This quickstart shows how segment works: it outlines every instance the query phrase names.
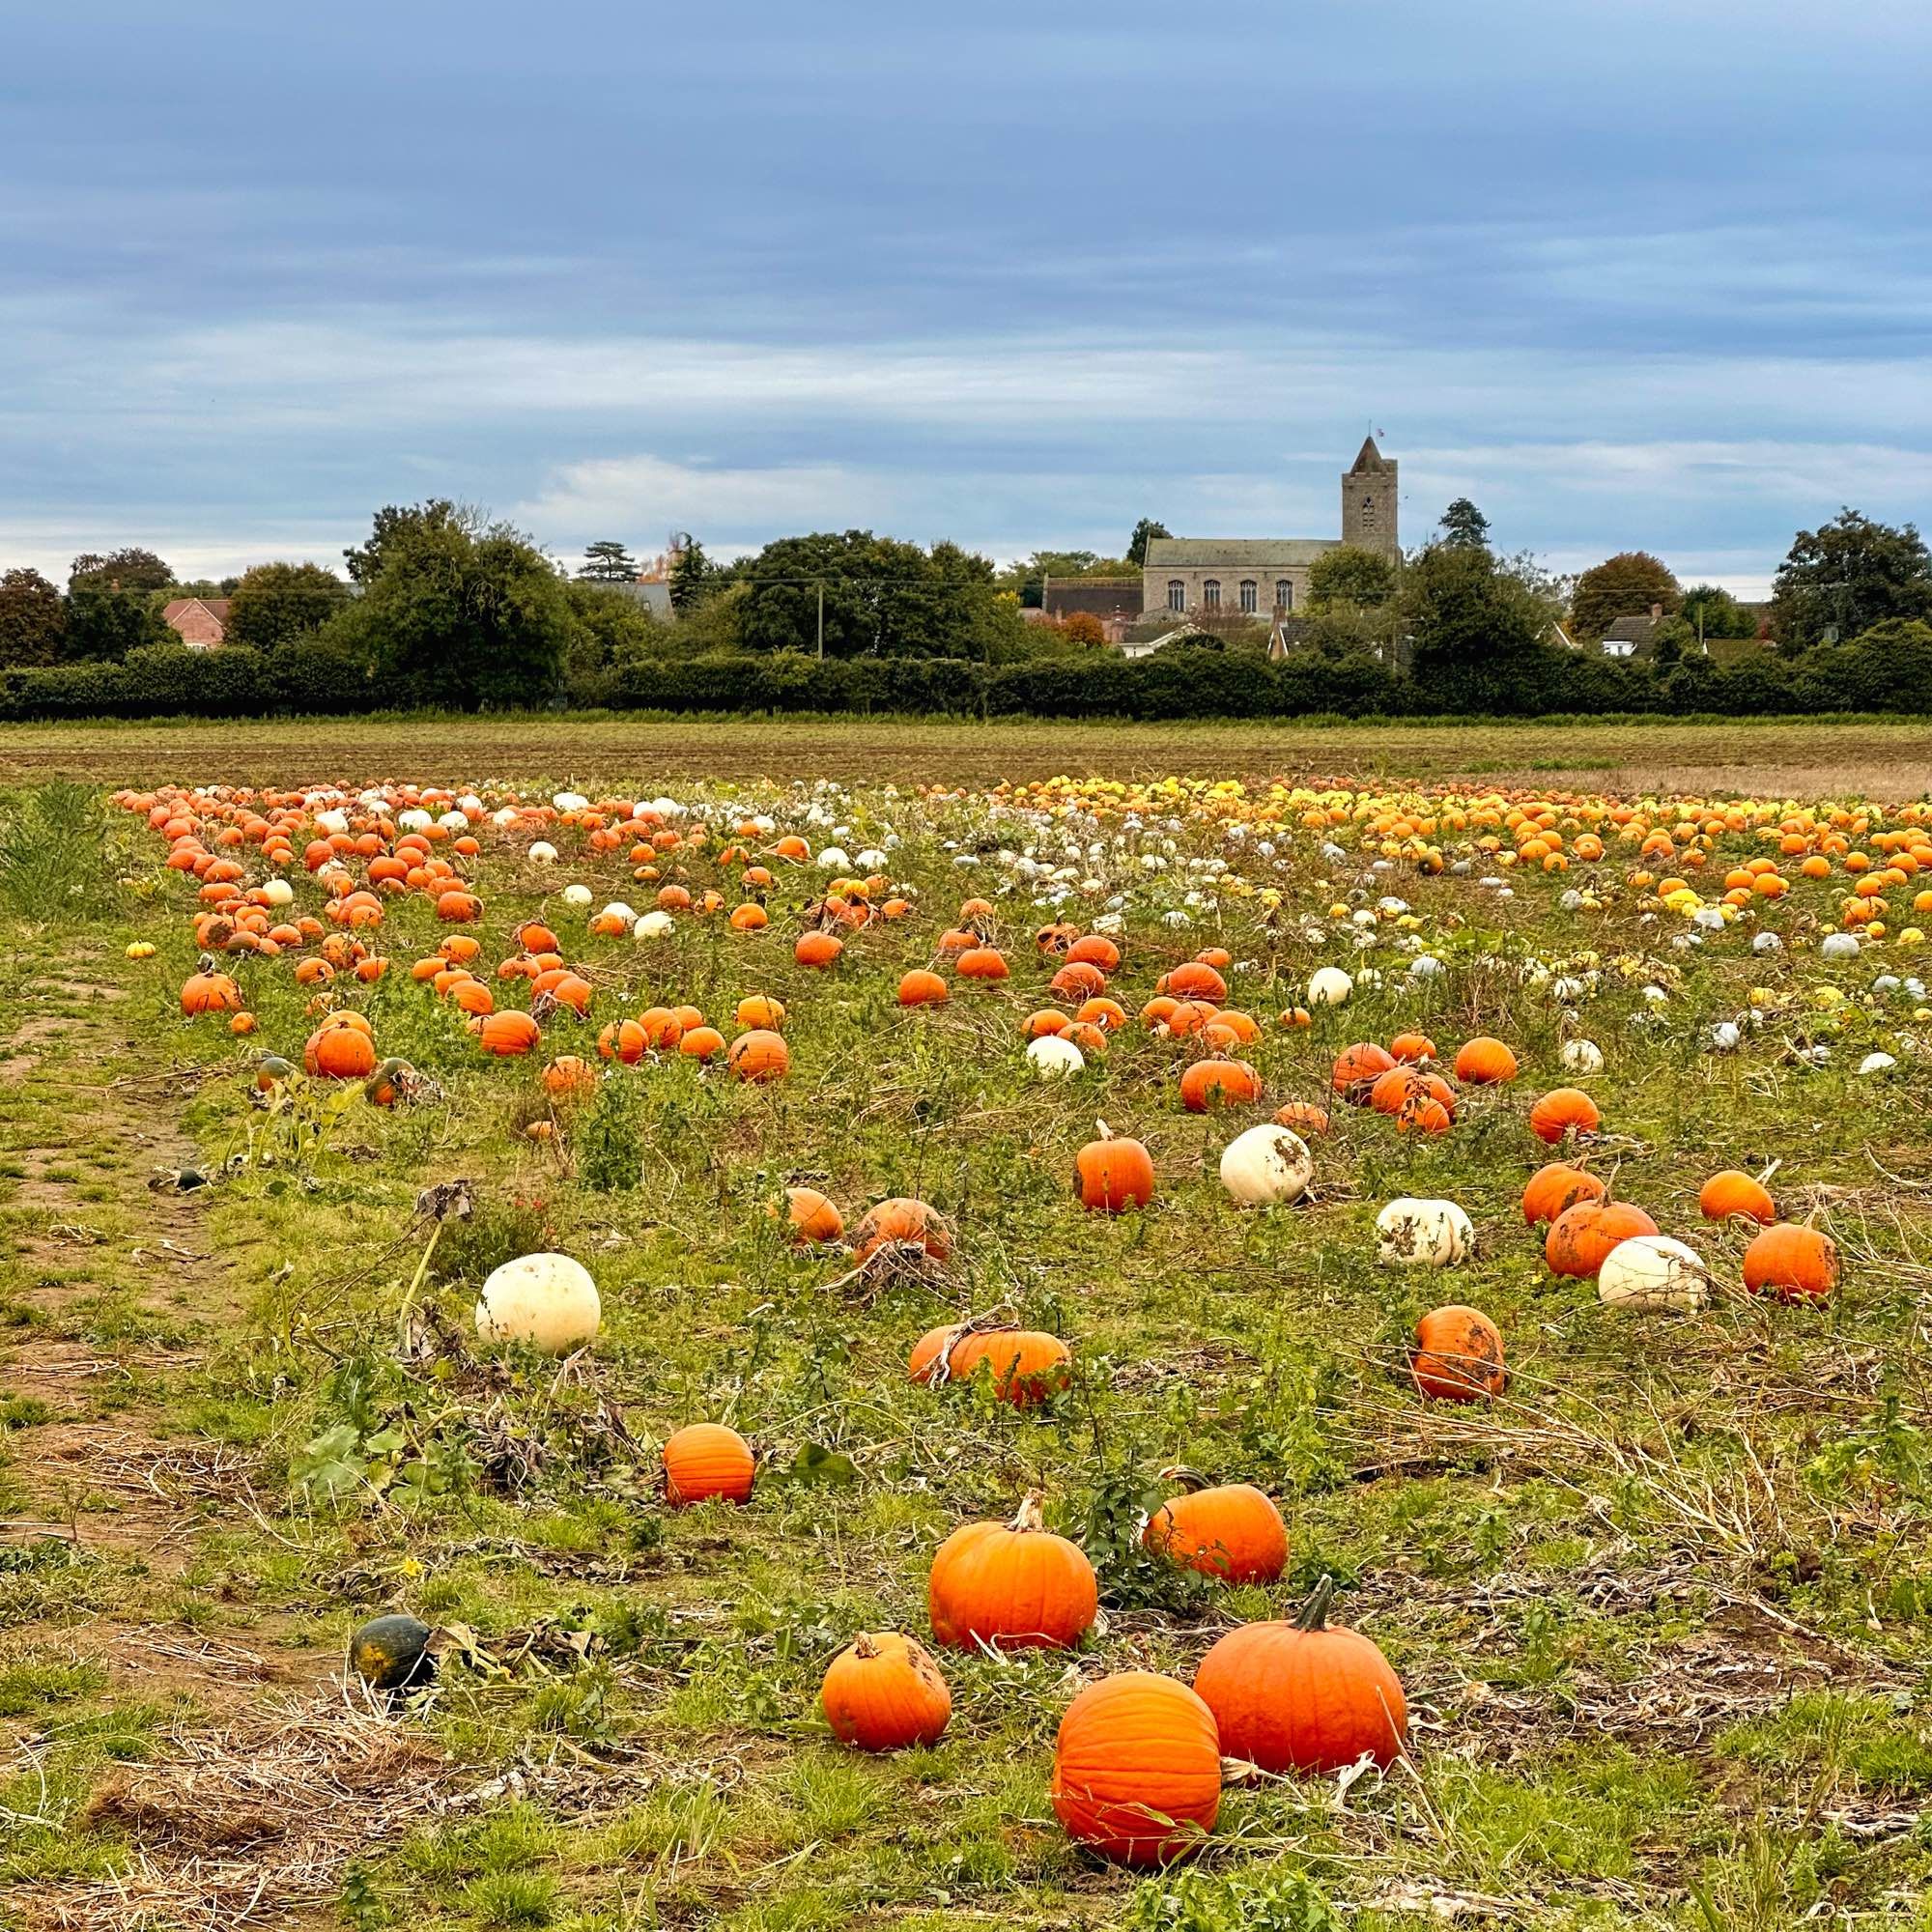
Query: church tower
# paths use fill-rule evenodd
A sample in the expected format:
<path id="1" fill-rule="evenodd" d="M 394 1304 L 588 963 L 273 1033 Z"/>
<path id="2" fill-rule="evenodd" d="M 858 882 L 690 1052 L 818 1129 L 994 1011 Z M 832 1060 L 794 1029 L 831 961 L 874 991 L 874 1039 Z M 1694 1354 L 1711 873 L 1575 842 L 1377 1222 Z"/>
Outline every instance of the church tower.
<path id="1" fill-rule="evenodd" d="M 1398 463 L 1383 457 L 1372 436 L 1366 438 L 1352 467 L 1342 477 L 1342 543 L 1396 557 L 1399 554 L 1398 514 Z"/>

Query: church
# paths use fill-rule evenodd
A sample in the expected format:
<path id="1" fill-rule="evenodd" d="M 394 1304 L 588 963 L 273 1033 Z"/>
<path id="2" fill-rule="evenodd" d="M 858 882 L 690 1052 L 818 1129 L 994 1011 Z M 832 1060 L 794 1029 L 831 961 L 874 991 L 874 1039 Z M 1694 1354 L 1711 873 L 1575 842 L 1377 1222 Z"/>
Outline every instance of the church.
<path id="1" fill-rule="evenodd" d="M 1384 457 L 1372 437 L 1366 438 L 1350 469 L 1341 476 L 1341 538 L 1154 538 L 1147 546 L 1141 582 L 1144 615 L 1234 611 L 1262 617 L 1290 615 L 1307 602 L 1309 567 L 1322 554 L 1345 545 L 1379 552 L 1393 558 L 1399 554 L 1397 461 Z"/>

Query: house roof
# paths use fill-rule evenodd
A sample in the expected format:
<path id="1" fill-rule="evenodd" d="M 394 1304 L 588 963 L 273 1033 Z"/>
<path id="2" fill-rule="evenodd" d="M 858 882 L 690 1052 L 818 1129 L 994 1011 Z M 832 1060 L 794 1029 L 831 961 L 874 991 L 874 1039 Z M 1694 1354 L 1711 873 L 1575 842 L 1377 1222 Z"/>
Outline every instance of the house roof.
<path id="1" fill-rule="evenodd" d="M 191 597 L 170 601 L 163 609 L 163 620 L 172 625 L 178 617 L 196 608 L 203 610 L 217 622 L 225 626 L 231 606 L 231 600 L 224 598 L 209 599 Z"/>
<path id="2" fill-rule="evenodd" d="M 1336 539 L 1290 538 L 1244 539 L 1236 538 L 1169 538 L 1150 539 L 1146 553 L 1146 568 L 1151 572 L 1167 568 L 1255 570 L 1306 567 L 1322 554 L 1341 547 Z"/>
<path id="3" fill-rule="evenodd" d="M 644 607 L 655 617 L 669 619 L 673 613 L 668 582 L 657 580 L 628 580 L 606 582 L 599 587 L 614 591 Z"/>
<path id="4" fill-rule="evenodd" d="M 1603 642 L 1628 642 L 1640 645 L 1651 640 L 1659 620 L 1647 614 L 1623 616 L 1614 620 L 1604 634 Z"/>

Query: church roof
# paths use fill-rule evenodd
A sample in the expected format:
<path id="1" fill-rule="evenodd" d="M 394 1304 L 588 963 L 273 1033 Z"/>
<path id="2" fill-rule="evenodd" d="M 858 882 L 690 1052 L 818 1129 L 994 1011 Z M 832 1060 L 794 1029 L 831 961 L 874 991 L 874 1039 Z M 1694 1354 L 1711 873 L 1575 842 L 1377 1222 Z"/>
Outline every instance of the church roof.
<path id="1" fill-rule="evenodd" d="M 1349 474 L 1384 470 L 1389 467 L 1378 448 L 1372 435 L 1366 438 Z"/>
<path id="2" fill-rule="evenodd" d="M 1240 570 L 1306 567 L 1322 554 L 1339 547 L 1336 539 L 1292 538 L 1227 538 L 1173 537 L 1150 539 L 1146 548 L 1145 566 L 1149 571 L 1166 568 Z"/>

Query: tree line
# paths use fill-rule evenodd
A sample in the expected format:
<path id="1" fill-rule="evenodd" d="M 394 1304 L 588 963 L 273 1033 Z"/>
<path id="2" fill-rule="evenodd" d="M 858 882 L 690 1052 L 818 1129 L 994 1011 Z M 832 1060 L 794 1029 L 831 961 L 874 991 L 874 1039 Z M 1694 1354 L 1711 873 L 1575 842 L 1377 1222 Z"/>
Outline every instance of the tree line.
<path id="1" fill-rule="evenodd" d="M 664 570 L 667 616 L 639 595 L 637 563 L 624 544 L 600 539 L 571 575 L 523 531 L 469 506 L 436 498 L 380 509 L 339 574 L 311 563 L 270 562 L 220 582 L 183 582 L 155 552 L 134 547 L 75 557 L 64 590 L 32 569 L 0 575 L 0 658 L 12 715 L 33 715 L 37 689 L 65 713 L 94 685 L 105 708 L 175 699 L 191 711 L 200 688 L 213 709 L 252 693 L 272 708 L 354 710 L 402 706 L 502 709 L 610 702 L 667 684 L 668 668 L 703 661 L 705 692 L 727 695 L 735 674 L 748 708 L 767 687 L 751 662 L 975 666 L 974 691 L 990 691 L 1008 668 L 1047 665 L 1049 676 L 1097 675 L 1106 639 L 1094 618 L 1043 622 L 1026 607 L 1030 585 L 1065 576 L 1130 573 L 1163 526 L 1144 518 L 1118 560 L 1084 552 L 1042 553 L 1005 569 L 948 541 L 922 546 L 861 530 L 784 537 L 732 562 L 714 560 L 694 536 L 674 539 Z M 1765 638 L 1765 655 L 1790 664 L 1845 647 L 1910 658 L 1932 634 L 1932 558 L 1914 526 L 1889 526 L 1851 510 L 1795 539 L 1762 615 L 1712 584 L 1684 587 L 1658 557 L 1625 552 L 1569 581 L 1495 547 L 1481 510 L 1458 498 L 1423 546 L 1400 559 L 1338 545 L 1311 568 L 1311 596 L 1294 628 L 1293 653 L 1339 691 L 1459 712 L 1520 712 L 1524 694 L 1547 693 L 1561 710 L 1563 625 L 1586 651 L 1618 617 L 1658 611 L 1642 655 L 1657 694 L 1709 639 Z M 1269 626 L 1238 612 L 1149 613 L 1148 634 L 1179 632 L 1155 654 L 1263 658 Z M 226 598 L 226 642 L 217 652 L 185 652 L 160 615 L 172 597 Z M 1624 708 L 1649 709 L 1649 687 L 1633 687 Z"/>

